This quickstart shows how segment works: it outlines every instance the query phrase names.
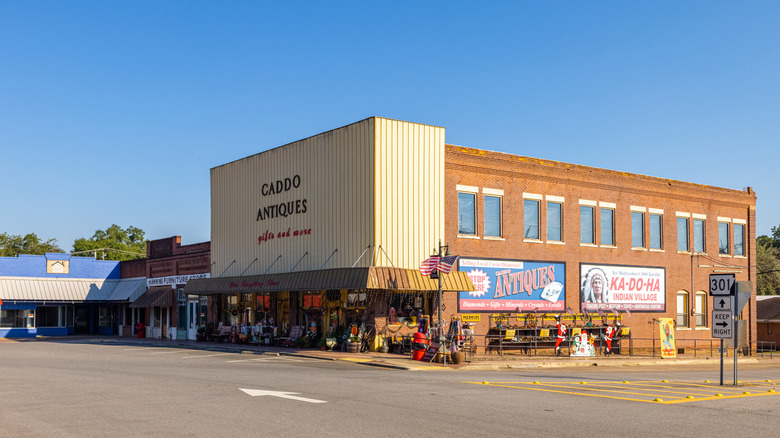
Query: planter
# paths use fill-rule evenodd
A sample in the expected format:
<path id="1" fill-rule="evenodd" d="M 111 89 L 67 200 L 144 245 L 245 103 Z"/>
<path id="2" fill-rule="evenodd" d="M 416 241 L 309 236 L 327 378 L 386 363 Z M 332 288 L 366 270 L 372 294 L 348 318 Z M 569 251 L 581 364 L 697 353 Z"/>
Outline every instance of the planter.
<path id="1" fill-rule="evenodd" d="M 390 348 L 386 345 L 383 345 L 379 348 L 379 352 L 382 353 L 388 353 L 389 349 Z"/>
<path id="2" fill-rule="evenodd" d="M 352 353 L 356 353 L 360 352 L 360 343 L 358 342 L 354 342 L 348 341 L 344 344 L 346 344 L 346 352 Z"/>
<path id="3" fill-rule="evenodd" d="M 452 358 L 453 364 L 460 364 L 464 362 L 465 362 L 465 352 L 461 351 L 456 352 L 451 354 Z"/>

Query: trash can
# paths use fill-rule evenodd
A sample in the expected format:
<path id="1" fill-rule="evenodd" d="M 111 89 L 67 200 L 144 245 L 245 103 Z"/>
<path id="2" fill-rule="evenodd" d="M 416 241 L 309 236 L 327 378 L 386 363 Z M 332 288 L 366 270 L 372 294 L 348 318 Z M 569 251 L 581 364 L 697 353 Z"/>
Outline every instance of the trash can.
<path id="1" fill-rule="evenodd" d="M 144 324 L 140 322 L 139 321 L 136 325 L 136 332 L 137 338 L 144 338 Z"/>
<path id="2" fill-rule="evenodd" d="M 422 333 L 418 332 L 413 334 L 412 349 L 412 360 L 422 360 L 424 356 L 426 351 L 429 347 L 429 341 L 426 335 Z"/>

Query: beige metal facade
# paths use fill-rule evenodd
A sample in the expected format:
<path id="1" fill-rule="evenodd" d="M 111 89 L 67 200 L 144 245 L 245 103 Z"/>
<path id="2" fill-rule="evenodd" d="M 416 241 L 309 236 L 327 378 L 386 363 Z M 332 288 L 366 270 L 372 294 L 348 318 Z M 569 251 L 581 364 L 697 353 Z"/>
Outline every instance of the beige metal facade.
<path id="1" fill-rule="evenodd" d="M 256 275 L 358 266 L 391 266 L 416 269 L 443 235 L 444 221 L 444 128 L 373 117 L 211 169 L 212 241 L 212 276 Z"/>

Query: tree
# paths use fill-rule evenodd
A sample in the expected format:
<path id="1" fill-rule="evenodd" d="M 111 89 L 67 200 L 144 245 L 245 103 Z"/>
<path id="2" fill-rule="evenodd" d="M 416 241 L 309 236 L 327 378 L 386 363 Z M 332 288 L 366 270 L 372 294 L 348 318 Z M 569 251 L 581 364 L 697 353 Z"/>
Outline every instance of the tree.
<path id="1" fill-rule="evenodd" d="M 13 257 L 23 254 L 36 255 L 42 255 L 48 252 L 64 252 L 57 245 L 56 239 L 50 239 L 43 242 L 35 233 L 30 233 L 24 236 L 18 235 L 10 235 L 3 232 L 0 236 L 0 256 Z"/>
<path id="2" fill-rule="evenodd" d="M 74 241 L 73 248 L 75 253 L 94 251 L 96 258 L 107 260 L 128 260 L 142 258 L 146 256 L 146 242 L 144 238 L 145 232 L 139 228 L 132 226 L 122 229 L 119 225 L 113 224 L 105 230 L 97 230 L 91 239 L 80 238 Z"/>
<path id="3" fill-rule="evenodd" d="M 759 243 L 756 247 L 756 286 L 757 294 L 762 295 L 776 295 L 780 294 L 780 249 L 765 244 Z"/>

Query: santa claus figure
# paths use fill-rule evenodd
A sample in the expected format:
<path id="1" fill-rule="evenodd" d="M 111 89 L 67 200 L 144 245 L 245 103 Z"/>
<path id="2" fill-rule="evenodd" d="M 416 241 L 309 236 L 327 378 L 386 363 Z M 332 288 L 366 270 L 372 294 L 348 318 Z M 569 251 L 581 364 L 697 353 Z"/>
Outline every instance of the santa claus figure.
<path id="1" fill-rule="evenodd" d="M 556 315 L 557 325 L 557 337 L 555 346 L 555 350 L 556 356 L 560 356 L 560 346 L 562 342 L 566 339 L 567 329 L 566 325 L 561 323 L 561 319 L 560 315 Z"/>
<path id="2" fill-rule="evenodd" d="M 617 327 L 610 324 L 606 327 L 604 336 L 605 342 L 606 347 L 604 353 L 606 357 L 612 354 L 612 340 L 617 337 L 617 333 L 620 323 L 617 323 Z"/>

